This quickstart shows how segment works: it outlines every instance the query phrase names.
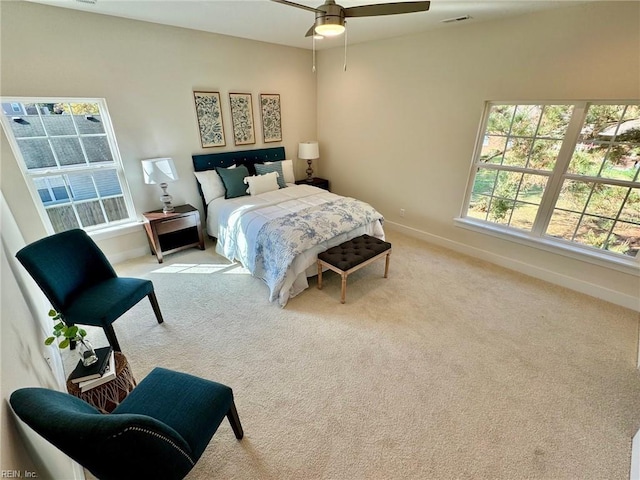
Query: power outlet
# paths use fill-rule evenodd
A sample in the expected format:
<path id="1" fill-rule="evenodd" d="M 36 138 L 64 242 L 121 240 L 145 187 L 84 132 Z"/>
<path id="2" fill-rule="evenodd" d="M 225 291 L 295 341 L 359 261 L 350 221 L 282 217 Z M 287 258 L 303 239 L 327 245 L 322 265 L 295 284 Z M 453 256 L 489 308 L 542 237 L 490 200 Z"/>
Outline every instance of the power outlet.
<path id="1" fill-rule="evenodd" d="M 402 208 L 400 210 L 400 217 L 405 217 L 405 210 L 406 209 Z"/>

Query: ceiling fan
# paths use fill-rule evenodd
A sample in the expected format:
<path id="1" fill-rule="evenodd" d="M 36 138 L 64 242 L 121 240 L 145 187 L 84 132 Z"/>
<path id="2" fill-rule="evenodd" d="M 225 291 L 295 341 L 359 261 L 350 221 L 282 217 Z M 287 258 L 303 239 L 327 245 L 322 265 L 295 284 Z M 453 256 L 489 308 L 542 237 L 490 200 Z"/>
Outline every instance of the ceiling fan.
<path id="1" fill-rule="evenodd" d="M 334 0 L 325 0 L 325 3 L 315 8 L 285 0 L 271 0 L 275 2 L 315 12 L 315 20 L 314 24 L 306 33 L 307 37 L 317 34 L 323 36 L 334 36 L 342 34 L 345 30 L 345 18 L 350 17 L 360 17 L 389 15 L 427 11 L 430 5 L 430 1 L 416 1 L 389 3 L 358 6 L 345 8 L 340 5 L 336 4 Z"/>

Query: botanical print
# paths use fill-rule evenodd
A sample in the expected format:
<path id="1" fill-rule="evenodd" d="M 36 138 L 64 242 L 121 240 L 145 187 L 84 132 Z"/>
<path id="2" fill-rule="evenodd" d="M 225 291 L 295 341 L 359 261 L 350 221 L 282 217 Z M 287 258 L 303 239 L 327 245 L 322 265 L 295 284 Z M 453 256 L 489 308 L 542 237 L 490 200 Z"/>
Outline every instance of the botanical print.
<path id="1" fill-rule="evenodd" d="M 260 94 L 263 130 L 264 143 L 275 142 L 282 141 L 281 118 L 280 101 L 280 95 L 276 94 Z"/>
<path id="2" fill-rule="evenodd" d="M 220 96 L 218 92 L 194 92 L 196 111 L 199 128 L 202 147 L 208 147 L 225 146 L 225 140 L 222 116 L 220 104 Z"/>
<path id="3" fill-rule="evenodd" d="M 230 102 L 234 135 L 235 145 L 255 144 L 253 115 L 252 110 L 252 98 L 251 94 L 230 93 Z"/>

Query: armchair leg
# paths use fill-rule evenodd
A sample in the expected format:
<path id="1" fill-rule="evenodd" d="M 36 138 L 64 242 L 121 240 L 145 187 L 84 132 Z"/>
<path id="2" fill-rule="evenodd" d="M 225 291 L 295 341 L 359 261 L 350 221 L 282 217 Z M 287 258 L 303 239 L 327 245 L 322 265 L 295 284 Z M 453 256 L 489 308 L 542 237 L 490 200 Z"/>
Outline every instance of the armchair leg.
<path id="1" fill-rule="evenodd" d="M 155 292 L 152 291 L 148 296 L 149 299 L 156 317 L 159 324 L 163 323 L 163 319 L 158 302 L 156 297 Z"/>
<path id="2" fill-rule="evenodd" d="M 109 326 L 102 327 L 109 343 L 112 347 L 114 351 L 122 352 L 114 330 L 112 325 L 107 325 Z"/>
<path id="3" fill-rule="evenodd" d="M 232 402 L 228 412 L 227 413 L 227 417 L 234 433 L 237 439 L 239 440 L 243 438 L 244 434 L 238 414 L 236 408 L 234 401 L 232 399 Z"/>

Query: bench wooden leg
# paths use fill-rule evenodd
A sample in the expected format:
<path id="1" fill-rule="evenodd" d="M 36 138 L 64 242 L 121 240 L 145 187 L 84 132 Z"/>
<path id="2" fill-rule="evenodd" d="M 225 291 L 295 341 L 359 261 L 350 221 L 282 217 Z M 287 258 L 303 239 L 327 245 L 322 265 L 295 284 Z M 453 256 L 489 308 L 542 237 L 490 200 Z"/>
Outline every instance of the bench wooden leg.
<path id="1" fill-rule="evenodd" d="M 388 273 L 390 260 L 390 253 L 387 253 L 385 263 L 385 269 L 384 278 L 386 278 L 388 277 Z"/>
<path id="2" fill-rule="evenodd" d="M 341 296 L 341 303 L 344 304 L 346 299 L 346 294 L 347 278 L 347 274 L 343 272 L 341 275 L 342 279 Z"/>
<path id="3" fill-rule="evenodd" d="M 321 290 L 322 288 L 322 265 L 320 261 L 317 261 L 318 275 L 318 279 L 317 288 Z"/>

